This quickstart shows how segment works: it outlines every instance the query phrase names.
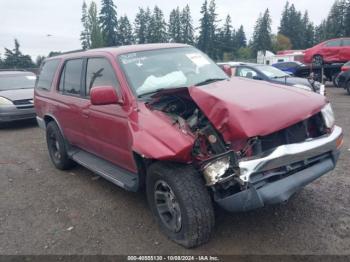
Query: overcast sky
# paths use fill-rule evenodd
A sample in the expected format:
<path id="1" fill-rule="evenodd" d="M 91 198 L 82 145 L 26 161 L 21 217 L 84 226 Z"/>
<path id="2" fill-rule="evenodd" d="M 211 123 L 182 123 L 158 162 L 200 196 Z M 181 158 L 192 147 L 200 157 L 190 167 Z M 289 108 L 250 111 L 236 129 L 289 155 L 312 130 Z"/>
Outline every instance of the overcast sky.
<path id="1" fill-rule="evenodd" d="M 17 38 L 21 45 L 21 49 L 23 53 L 31 55 L 34 59 L 38 55 L 46 55 L 51 51 L 65 51 L 79 49 L 80 45 L 79 36 L 80 38 L 81 24 L 80 20 L 82 0 L 0 0 L 0 54 L 4 53 L 3 47 L 8 47 L 13 48 L 13 39 Z M 263 12 L 266 8 L 270 9 L 273 21 L 273 31 L 276 32 L 278 27 L 281 13 L 285 4 L 285 0 L 216 0 L 217 8 L 220 19 L 224 21 L 227 14 L 231 15 L 233 22 L 233 26 L 238 28 L 242 23 L 249 38 L 252 34 L 254 25 L 259 13 Z M 180 0 L 145 0 L 141 1 L 127 0 L 114 0 L 117 7 L 118 16 L 126 14 L 129 18 L 133 20 L 139 6 L 151 6 L 157 5 L 166 13 L 166 20 L 171 9 L 177 6 L 182 7 L 189 3 L 191 8 L 194 24 L 198 26 L 198 20 L 200 17 L 200 9 L 204 0 L 194 0 L 190 1 Z M 334 0 L 290 0 L 289 2 L 294 4 L 298 10 L 308 10 L 311 20 L 318 25 L 322 19 L 326 17 Z M 97 4 L 100 5 L 100 0 L 96 0 Z M 87 0 L 87 4 L 91 1 Z"/>

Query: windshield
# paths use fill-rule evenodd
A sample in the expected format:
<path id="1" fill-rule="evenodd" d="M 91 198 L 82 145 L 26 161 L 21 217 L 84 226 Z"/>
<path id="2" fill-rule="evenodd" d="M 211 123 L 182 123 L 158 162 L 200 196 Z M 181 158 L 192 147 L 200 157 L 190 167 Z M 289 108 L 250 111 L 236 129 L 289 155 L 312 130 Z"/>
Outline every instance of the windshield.
<path id="1" fill-rule="evenodd" d="M 34 88 L 36 78 L 35 75 L 15 74 L 10 74 L 6 75 L 1 75 L 0 78 L 0 91 L 8 90 L 21 89 Z"/>
<path id="2" fill-rule="evenodd" d="M 288 77 L 289 75 L 279 69 L 276 68 L 272 66 L 267 66 L 263 65 L 265 66 L 257 66 L 258 71 L 259 70 L 265 75 L 270 78 L 277 78 Z"/>
<path id="3" fill-rule="evenodd" d="M 119 60 L 126 75 L 129 83 L 137 95 L 155 92 L 158 90 L 169 89 L 183 87 L 188 87 L 194 85 L 228 78 L 226 74 L 209 58 L 197 49 L 190 47 L 172 48 L 130 53 L 119 56 Z"/>

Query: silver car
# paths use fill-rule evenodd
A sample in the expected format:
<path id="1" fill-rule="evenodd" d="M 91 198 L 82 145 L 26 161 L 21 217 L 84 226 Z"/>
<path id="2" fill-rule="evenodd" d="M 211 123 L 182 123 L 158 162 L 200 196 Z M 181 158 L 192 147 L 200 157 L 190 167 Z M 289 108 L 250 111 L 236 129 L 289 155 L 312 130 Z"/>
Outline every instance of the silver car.
<path id="1" fill-rule="evenodd" d="M 31 119 L 36 117 L 33 100 L 34 92 L 34 88 L 36 77 L 34 73 L 23 71 L 0 71 L 0 123 L 27 119 Z"/>

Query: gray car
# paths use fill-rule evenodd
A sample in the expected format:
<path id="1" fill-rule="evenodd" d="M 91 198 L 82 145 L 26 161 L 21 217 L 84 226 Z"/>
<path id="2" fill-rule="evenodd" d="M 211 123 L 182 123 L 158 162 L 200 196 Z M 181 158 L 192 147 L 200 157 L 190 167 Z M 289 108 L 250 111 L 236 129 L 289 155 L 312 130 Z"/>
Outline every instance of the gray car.
<path id="1" fill-rule="evenodd" d="M 33 98 L 34 94 L 34 88 L 36 77 L 34 73 L 23 71 L 0 71 L 0 123 L 6 122 L 10 122 L 19 120 L 32 119 L 36 117 L 34 106 Z"/>

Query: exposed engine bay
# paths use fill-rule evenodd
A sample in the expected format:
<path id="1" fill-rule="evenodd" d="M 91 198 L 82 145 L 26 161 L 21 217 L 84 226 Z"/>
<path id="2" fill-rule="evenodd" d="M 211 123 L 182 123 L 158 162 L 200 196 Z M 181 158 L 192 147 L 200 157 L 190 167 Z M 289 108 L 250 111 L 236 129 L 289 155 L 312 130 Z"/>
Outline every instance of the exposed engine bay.
<path id="1" fill-rule="evenodd" d="M 265 136 L 257 136 L 238 141 L 225 141 L 220 133 L 207 118 L 188 93 L 187 89 L 179 89 L 158 94 L 145 103 L 151 110 L 155 110 L 163 112 L 171 118 L 174 126 L 176 126 L 184 133 L 195 137 L 192 152 L 193 164 L 203 173 L 207 186 L 211 186 L 213 190 L 219 194 L 223 192 L 227 193 L 238 192 L 245 189 L 248 185 L 239 179 L 240 175 L 239 161 L 243 159 L 260 156 L 265 154 L 278 146 L 302 142 L 308 139 L 323 136 L 327 131 L 321 113 L 316 114 L 307 119 L 286 128 Z"/>

